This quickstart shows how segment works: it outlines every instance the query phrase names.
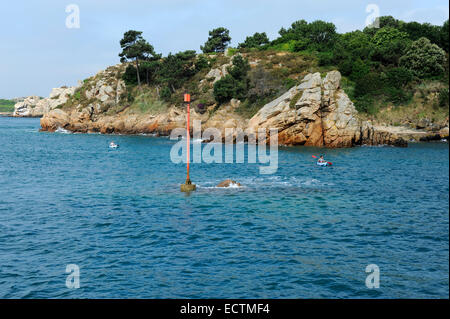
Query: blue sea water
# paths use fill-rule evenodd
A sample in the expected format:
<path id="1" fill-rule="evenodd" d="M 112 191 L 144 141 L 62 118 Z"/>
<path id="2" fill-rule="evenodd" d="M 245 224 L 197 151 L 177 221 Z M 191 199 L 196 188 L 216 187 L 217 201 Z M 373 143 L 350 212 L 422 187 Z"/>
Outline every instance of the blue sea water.
<path id="1" fill-rule="evenodd" d="M 93 134 L 70 134 L 39 132 L 39 119 L 0 118 L 0 298 L 449 298 L 449 152 L 447 143 L 412 144 L 407 148 L 375 147 L 329 150 L 301 147 L 279 148 L 279 170 L 274 175 L 259 175 L 259 164 L 191 164 L 191 177 L 199 189 L 188 196 L 178 190 L 185 177 L 185 166 L 170 162 L 170 150 L 175 142 L 165 138 L 142 136 L 109 136 Z M 68 263 L 80 266 L 80 289 L 67 289 L 66 283 Z M 376 264 L 380 270 L 380 288 L 368 289 L 365 284 L 368 264 Z M 229 177 L 243 184 L 243 188 L 218 189 L 213 186 Z M 334 163 L 333 167 L 318 167 L 311 155 L 321 154 Z M 112 140 L 121 145 L 119 149 L 109 150 L 108 143 Z"/>

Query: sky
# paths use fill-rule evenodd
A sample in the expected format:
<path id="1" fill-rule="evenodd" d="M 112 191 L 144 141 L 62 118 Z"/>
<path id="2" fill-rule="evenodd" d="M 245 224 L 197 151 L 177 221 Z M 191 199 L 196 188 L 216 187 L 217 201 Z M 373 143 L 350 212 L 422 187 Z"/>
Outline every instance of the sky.
<path id="1" fill-rule="evenodd" d="M 120 41 L 125 31 L 132 29 L 142 31 L 145 39 L 155 47 L 156 52 L 165 54 L 188 50 L 200 51 L 200 47 L 207 39 L 209 30 L 221 26 L 228 28 L 233 39 L 231 45 L 235 46 L 247 36 L 257 32 L 266 32 L 271 40 L 276 38 L 281 27 L 289 27 L 293 21 L 304 19 L 310 22 L 318 19 L 333 22 L 340 33 L 364 28 L 367 17 L 374 12 L 365 12 L 369 4 L 377 5 L 380 15 L 390 15 L 405 21 L 427 22 L 441 26 L 448 17 L 448 0 L 407 1 L 375 0 L 364 1 L 358 0 L 274 0 L 104 0 L 16 0 L 0 2 L 0 99 L 36 95 L 47 97 L 52 88 L 64 85 L 71 86 L 109 66 L 119 63 Z M 72 22 L 73 11 L 66 12 L 66 7 L 74 3 L 79 9 L 79 28 L 67 28 L 66 19 Z"/>

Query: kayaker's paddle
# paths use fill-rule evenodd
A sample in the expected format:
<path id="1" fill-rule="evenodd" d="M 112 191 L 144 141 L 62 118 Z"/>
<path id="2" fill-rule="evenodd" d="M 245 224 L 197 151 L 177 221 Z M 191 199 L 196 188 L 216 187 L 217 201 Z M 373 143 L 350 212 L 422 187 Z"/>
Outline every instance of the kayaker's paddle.
<path id="1" fill-rule="evenodd" d="M 332 166 L 333 165 L 332 162 L 328 162 L 327 161 L 328 165 Z M 317 158 L 317 156 L 312 155 L 313 158 Z"/>

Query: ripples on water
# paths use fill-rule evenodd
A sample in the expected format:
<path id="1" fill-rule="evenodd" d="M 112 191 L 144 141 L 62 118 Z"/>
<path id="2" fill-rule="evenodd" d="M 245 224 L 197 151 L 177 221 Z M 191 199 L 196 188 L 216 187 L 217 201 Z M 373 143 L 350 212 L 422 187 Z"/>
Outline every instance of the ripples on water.
<path id="1" fill-rule="evenodd" d="M 273 175 L 259 175 L 258 164 L 192 164 L 191 175 L 199 190 L 189 196 L 179 192 L 179 184 L 185 180 L 185 166 L 170 162 L 169 151 L 174 142 L 167 139 L 142 136 L 110 136 L 82 134 L 38 133 L 39 120 L 0 118 L 0 298 L 116 298 L 125 297 L 148 298 L 405 298 L 448 298 L 449 253 L 448 208 L 449 173 L 448 144 L 413 144 L 408 148 L 370 147 L 336 150 L 321 150 L 313 148 L 280 148 L 278 172 Z M 65 287 L 66 264 L 79 264 L 81 273 L 81 289 L 70 290 Z M 373 263 L 380 267 L 380 289 L 368 290 L 365 285 L 365 266 Z M 311 155 L 323 152 L 335 166 L 323 168 L 315 165 Z M 244 184 L 243 188 L 217 189 L 215 185 L 228 177 Z M 108 150 L 108 144 L 112 139 L 121 146 L 116 150 Z"/>

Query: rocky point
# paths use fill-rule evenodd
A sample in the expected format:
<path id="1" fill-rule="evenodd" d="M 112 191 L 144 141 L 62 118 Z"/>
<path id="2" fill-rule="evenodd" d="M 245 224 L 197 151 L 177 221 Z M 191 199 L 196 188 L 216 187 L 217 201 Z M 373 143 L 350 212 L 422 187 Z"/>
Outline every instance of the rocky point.
<path id="1" fill-rule="evenodd" d="M 299 145 L 338 148 L 359 145 L 382 145 L 406 146 L 409 135 L 390 127 L 378 126 L 361 119 L 354 105 L 341 86 L 341 74 L 337 71 L 330 71 L 322 78 L 320 73 L 308 73 L 300 83 L 269 103 L 265 105 L 250 119 L 243 118 L 236 110 L 242 102 L 234 99 L 220 107 L 212 106 L 205 112 L 198 113 L 194 108 L 191 112 L 191 121 L 201 121 L 203 130 L 212 127 L 220 129 L 223 135 L 225 128 L 238 128 L 248 132 L 273 128 L 278 129 L 278 142 L 282 145 Z M 80 90 L 81 100 L 88 101 L 67 107 L 55 107 L 56 104 L 60 105 L 61 99 L 75 93 L 72 89 L 66 94 L 51 94 L 59 97 L 52 104 L 52 96 L 44 102 L 33 97 L 34 105 L 44 104 L 41 125 L 43 131 L 54 131 L 60 128 L 75 132 L 96 132 L 105 133 L 169 135 L 174 128 L 185 127 L 186 123 L 185 110 L 180 106 L 172 105 L 163 110 L 140 113 L 132 112 L 127 106 L 122 104 L 122 99 L 126 92 L 126 86 L 119 75 L 124 66 L 118 65 L 100 72 L 94 77 Z M 226 74 L 226 67 L 211 70 L 200 84 L 210 81 L 215 81 Z"/>

